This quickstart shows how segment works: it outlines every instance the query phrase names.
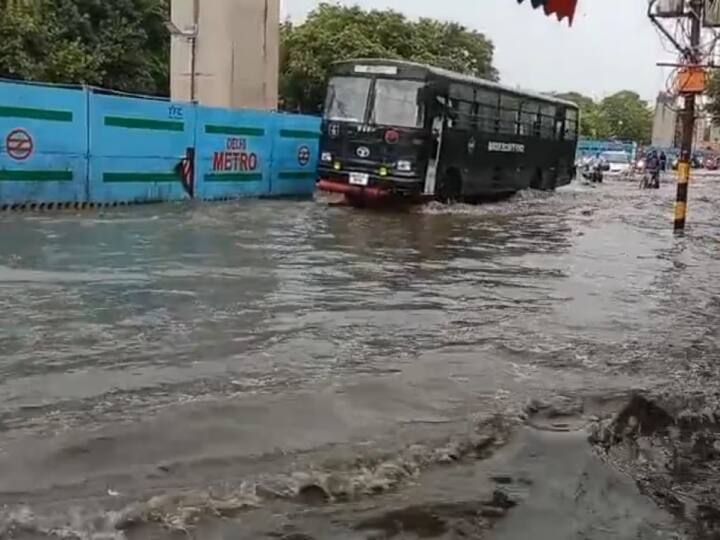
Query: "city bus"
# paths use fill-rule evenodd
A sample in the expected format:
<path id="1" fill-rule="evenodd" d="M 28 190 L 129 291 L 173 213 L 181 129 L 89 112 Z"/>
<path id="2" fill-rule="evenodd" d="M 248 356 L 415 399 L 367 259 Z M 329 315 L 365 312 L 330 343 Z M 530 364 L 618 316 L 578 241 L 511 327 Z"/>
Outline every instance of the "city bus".
<path id="1" fill-rule="evenodd" d="M 504 197 L 525 189 L 551 190 L 571 182 L 575 175 L 575 160 L 580 112 L 576 104 L 549 96 L 526 92 L 489 81 L 430 66 L 397 60 L 362 59 L 339 62 L 333 65 L 328 85 L 323 115 L 317 188 L 321 191 L 343 193 L 351 202 L 390 197 L 418 201 L 432 200 L 473 202 Z"/>

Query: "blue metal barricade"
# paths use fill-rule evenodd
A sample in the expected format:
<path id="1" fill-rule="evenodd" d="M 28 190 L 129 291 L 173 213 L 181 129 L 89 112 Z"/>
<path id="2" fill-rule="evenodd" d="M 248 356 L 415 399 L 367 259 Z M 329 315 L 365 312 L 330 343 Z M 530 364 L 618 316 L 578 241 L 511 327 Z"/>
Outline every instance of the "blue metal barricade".
<path id="1" fill-rule="evenodd" d="M 196 166 L 197 190 L 198 197 L 207 200 L 267 195 L 270 191 L 270 179 L 273 137 L 271 113 L 249 110 L 232 110 L 203 107 L 198 107 Z"/>
<path id="2" fill-rule="evenodd" d="M 272 179 L 271 194 L 275 196 L 310 196 L 314 192 L 317 173 L 317 163 L 319 150 L 320 118 L 299 115 L 275 114 Z"/>
<path id="3" fill-rule="evenodd" d="M 167 201 L 187 199 L 191 196 L 184 185 L 179 166 L 188 149 L 195 147 L 195 126 L 196 108 L 191 104 L 183 104 L 160 100 L 124 97 L 93 92 L 89 95 L 90 141 L 90 162 L 89 166 L 90 200 L 97 203 Z"/>
<path id="4" fill-rule="evenodd" d="M 87 183 L 86 156 L 88 152 L 86 94 L 82 89 L 70 89 L 29 84 L 0 83 L 0 205 L 22 205 L 30 203 L 58 203 L 79 202 L 87 199 Z"/>

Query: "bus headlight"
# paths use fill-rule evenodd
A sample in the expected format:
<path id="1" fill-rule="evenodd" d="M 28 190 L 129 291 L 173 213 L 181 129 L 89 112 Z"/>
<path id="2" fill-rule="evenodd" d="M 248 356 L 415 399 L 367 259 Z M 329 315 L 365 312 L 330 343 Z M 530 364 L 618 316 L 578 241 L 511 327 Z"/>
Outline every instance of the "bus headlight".
<path id="1" fill-rule="evenodd" d="M 396 167 L 398 171 L 406 172 L 410 172 L 412 169 L 412 165 L 410 161 L 403 160 L 396 162 Z"/>
<path id="2" fill-rule="evenodd" d="M 321 161 L 326 162 L 331 162 L 332 160 L 332 154 L 329 152 L 322 152 L 321 155 Z"/>

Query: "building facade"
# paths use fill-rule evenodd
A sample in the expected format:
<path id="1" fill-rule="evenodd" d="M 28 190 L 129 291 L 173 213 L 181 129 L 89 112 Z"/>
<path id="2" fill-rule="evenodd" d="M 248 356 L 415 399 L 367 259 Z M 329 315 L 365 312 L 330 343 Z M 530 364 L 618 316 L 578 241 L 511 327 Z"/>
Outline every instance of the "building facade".
<path id="1" fill-rule="evenodd" d="M 720 151 L 720 127 L 714 124 L 711 117 L 706 109 L 710 98 L 704 95 L 697 98 L 698 113 L 696 116 L 694 139 L 694 149 L 716 152 Z"/>
<path id="2" fill-rule="evenodd" d="M 276 109 L 278 97 L 279 56 L 279 23 L 280 11 L 279 0 L 172 0 L 172 23 L 174 27 L 171 50 L 171 99 L 182 101 L 196 101 L 204 105 L 231 108 Z"/>

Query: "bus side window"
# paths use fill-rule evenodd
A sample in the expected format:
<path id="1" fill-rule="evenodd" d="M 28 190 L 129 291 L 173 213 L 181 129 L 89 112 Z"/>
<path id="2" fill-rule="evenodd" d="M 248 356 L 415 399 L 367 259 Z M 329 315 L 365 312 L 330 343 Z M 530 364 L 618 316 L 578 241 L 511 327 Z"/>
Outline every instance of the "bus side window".
<path id="1" fill-rule="evenodd" d="M 451 98 L 447 100 L 448 106 L 447 125 L 448 128 L 453 128 L 456 124 L 457 115 L 458 111 L 458 104 L 457 100 Z"/>
<path id="2" fill-rule="evenodd" d="M 526 101 L 521 104 L 520 119 L 520 134 L 527 136 L 536 136 L 536 131 L 540 106 L 539 102 L 531 101 Z"/>
<path id="3" fill-rule="evenodd" d="M 453 126 L 459 129 L 471 129 L 472 105 L 474 95 L 472 87 L 468 85 L 459 83 L 455 83 L 450 86 L 449 92 L 452 104 L 453 103 L 456 116 Z"/>
<path id="4" fill-rule="evenodd" d="M 472 131 L 477 131 L 482 129 L 481 127 L 480 108 L 479 104 L 473 101 L 471 111 L 471 123 L 470 127 Z"/>
<path id="5" fill-rule="evenodd" d="M 503 94 L 500 101 L 500 119 L 499 132 L 501 133 L 514 135 L 518 133 L 518 128 L 520 108 L 520 100 L 516 97 Z"/>
<path id="6" fill-rule="evenodd" d="M 562 140 L 564 137 L 564 127 L 565 119 L 564 117 L 565 111 L 563 108 L 559 108 L 557 112 L 555 123 L 555 140 Z"/>
<path id="7" fill-rule="evenodd" d="M 473 89 L 471 86 L 457 83 L 451 85 L 449 94 L 452 99 L 455 99 L 460 101 L 471 102 L 473 101 Z"/>
<path id="8" fill-rule="evenodd" d="M 553 139 L 554 137 L 555 121 L 557 113 L 556 105 L 544 104 L 540 109 L 539 132 L 539 136 L 544 139 Z"/>
<path id="9" fill-rule="evenodd" d="M 462 129 L 472 129 L 473 109 L 473 104 L 469 102 L 465 101 L 457 101 L 457 114 L 456 127 Z"/>
<path id="10" fill-rule="evenodd" d="M 490 133 L 495 133 L 499 131 L 500 122 L 498 105 L 499 103 L 499 95 L 497 91 L 483 88 L 477 88 L 475 94 L 475 101 L 477 105 L 477 121 L 479 130 Z"/>
<path id="11" fill-rule="evenodd" d="M 565 140 L 577 140 L 578 115 L 576 109 L 569 108 L 566 110 L 565 129 Z"/>

